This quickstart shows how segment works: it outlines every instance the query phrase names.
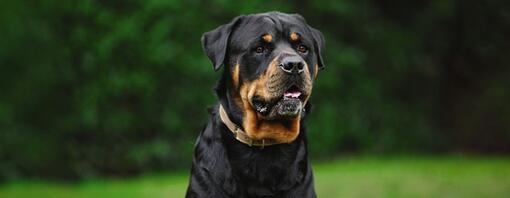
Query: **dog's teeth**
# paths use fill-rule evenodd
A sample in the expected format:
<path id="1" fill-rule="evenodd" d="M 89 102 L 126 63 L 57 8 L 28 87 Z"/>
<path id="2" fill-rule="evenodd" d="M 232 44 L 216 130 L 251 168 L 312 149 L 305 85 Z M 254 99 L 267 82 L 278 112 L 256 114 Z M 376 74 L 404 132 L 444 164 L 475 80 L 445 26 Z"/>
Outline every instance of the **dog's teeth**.
<path id="1" fill-rule="evenodd" d="M 286 92 L 285 94 L 284 92 L 284 97 L 289 98 L 298 98 L 301 94 L 301 92 Z"/>

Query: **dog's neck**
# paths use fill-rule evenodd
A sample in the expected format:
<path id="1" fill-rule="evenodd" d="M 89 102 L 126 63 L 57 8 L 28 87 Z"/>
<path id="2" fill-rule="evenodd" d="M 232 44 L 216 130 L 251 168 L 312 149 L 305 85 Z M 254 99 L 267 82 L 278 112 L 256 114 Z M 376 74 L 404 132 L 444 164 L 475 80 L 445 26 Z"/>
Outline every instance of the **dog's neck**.
<path id="1" fill-rule="evenodd" d="M 266 147 L 262 149 L 258 147 L 251 147 L 236 140 L 228 128 L 224 125 L 219 117 L 219 111 L 216 115 L 216 125 L 219 127 L 229 161 L 234 178 L 243 178 L 242 181 L 247 181 L 244 185 L 247 189 L 243 189 L 250 194 L 255 193 L 262 195 L 274 195 L 273 189 L 290 189 L 297 183 L 301 182 L 310 173 L 308 163 L 306 135 L 303 130 L 296 140 L 287 144 L 279 144 Z"/>
<path id="2" fill-rule="evenodd" d="M 237 140 L 247 145 L 252 146 L 260 147 L 262 149 L 266 146 L 270 146 L 278 144 L 282 144 L 282 142 L 278 142 L 273 140 L 274 139 L 263 139 L 257 140 L 250 138 L 242 128 L 236 124 L 230 119 L 228 114 L 223 106 L 220 103 L 219 108 L 219 112 L 220 118 L 223 123 L 229 130 Z"/>

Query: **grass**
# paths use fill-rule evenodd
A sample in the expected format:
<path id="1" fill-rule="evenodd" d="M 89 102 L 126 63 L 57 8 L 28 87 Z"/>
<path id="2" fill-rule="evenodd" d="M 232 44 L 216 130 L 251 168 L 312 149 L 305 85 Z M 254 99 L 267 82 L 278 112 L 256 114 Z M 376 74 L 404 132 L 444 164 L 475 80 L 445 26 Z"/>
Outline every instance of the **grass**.
<path id="1" fill-rule="evenodd" d="M 425 198 L 438 197 L 481 198 L 486 197 L 490 198 L 507 197 L 510 193 L 510 159 L 494 158 L 463 158 L 456 157 L 452 158 L 410 158 L 376 159 L 372 158 L 364 159 L 355 159 L 327 164 L 318 165 L 315 172 L 317 193 L 321 197 L 354 197 L 395 198 L 402 197 Z"/>
<path id="2" fill-rule="evenodd" d="M 469 158 L 453 157 L 415 158 L 405 158 L 359 158 L 345 159 L 319 163 L 314 163 L 314 169 L 316 189 L 319 197 L 333 198 L 340 197 L 392 198 L 405 197 L 419 198 L 424 197 L 444 197 L 479 198 L 488 197 L 492 198 L 507 197 L 510 193 L 510 158 L 491 158 L 473 157 Z M 98 197 L 183 197 L 187 184 L 188 174 L 156 174 L 125 180 L 115 179 L 86 181 L 76 184 L 67 184 L 38 181 L 31 181 L 13 182 L 0 186 L 0 198 L 31 197 L 79 198 Z"/>

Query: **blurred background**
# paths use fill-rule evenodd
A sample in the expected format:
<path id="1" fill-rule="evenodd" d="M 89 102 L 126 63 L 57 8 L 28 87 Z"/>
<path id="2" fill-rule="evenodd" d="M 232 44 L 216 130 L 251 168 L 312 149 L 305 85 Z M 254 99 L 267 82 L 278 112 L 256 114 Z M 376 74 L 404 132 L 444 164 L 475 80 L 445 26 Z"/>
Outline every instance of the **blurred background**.
<path id="1" fill-rule="evenodd" d="M 221 72 L 214 72 L 212 65 L 202 51 L 200 41 L 201 34 L 229 21 L 237 15 L 276 10 L 304 15 L 310 25 L 322 31 L 326 39 L 324 56 L 326 69 L 319 74 L 312 98 L 314 109 L 308 121 L 311 158 L 319 164 L 317 183 L 321 184 L 320 169 L 350 163 L 384 165 L 378 158 L 389 158 L 391 164 L 399 164 L 402 155 L 405 163 L 438 161 L 450 164 L 453 169 L 488 158 L 499 163 L 501 170 L 491 173 L 487 180 L 498 179 L 501 189 L 510 188 L 508 155 L 510 146 L 510 4 L 504 1 L 448 0 L 413 1 L 399 0 L 276 0 L 272 1 L 188 0 L 148 0 L 72 1 L 41 0 L 37 1 L 5 1 L 0 4 L 0 182 L 6 185 L 25 181 L 64 182 L 102 181 L 106 178 L 130 179 L 148 174 L 181 175 L 177 180 L 185 187 L 195 139 L 209 117 L 206 108 L 217 102 L 212 89 Z M 15 194 L 24 184 L 1 188 Z M 505 190 L 486 195 L 500 195 Z M 423 159 L 413 160 L 417 156 L 428 156 Z"/>

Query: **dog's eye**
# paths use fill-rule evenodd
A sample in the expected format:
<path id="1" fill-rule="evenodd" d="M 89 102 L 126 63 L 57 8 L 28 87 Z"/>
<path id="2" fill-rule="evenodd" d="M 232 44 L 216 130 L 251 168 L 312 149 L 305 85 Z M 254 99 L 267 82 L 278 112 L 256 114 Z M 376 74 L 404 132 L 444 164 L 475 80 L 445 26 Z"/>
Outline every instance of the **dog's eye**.
<path id="1" fill-rule="evenodd" d="M 265 48 L 261 46 L 259 46 L 255 48 L 255 52 L 259 54 L 262 53 L 266 52 L 265 51 Z"/>
<path id="2" fill-rule="evenodd" d="M 308 52 L 308 48 L 304 45 L 300 45 L 297 47 L 297 51 L 301 53 L 307 53 Z"/>

